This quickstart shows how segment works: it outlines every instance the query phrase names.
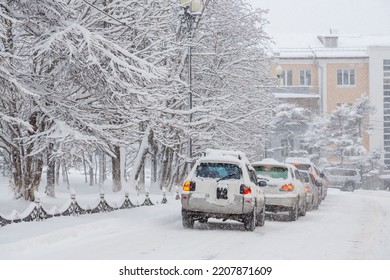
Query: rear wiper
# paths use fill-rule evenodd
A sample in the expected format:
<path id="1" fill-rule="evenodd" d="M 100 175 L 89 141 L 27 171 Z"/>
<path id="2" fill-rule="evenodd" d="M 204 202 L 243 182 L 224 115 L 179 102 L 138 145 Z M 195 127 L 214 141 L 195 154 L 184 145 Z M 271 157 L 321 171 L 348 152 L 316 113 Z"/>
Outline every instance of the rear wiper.
<path id="1" fill-rule="evenodd" d="M 217 180 L 218 183 L 219 181 L 227 179 L 236 175 L 238 175 L 236 173 L 233 173 L 229 174 Z"/>

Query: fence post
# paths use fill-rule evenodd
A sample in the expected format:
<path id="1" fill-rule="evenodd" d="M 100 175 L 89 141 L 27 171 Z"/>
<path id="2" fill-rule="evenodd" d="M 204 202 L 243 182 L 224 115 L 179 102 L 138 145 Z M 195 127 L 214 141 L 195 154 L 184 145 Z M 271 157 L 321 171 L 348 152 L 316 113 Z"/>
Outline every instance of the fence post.
<path id="1" fill-rule="evenodd" d="M 163 198 L 161 204 L 166 204 L 167 203 L 166 192 L 164 189 L 163 194 Z"/>
<path id="2" fill-rule="evenodd" d="M 71 209 L 72 213 L 70 213 L 74 216 L 76 216 L 76 196 L 75 192 L 71 192 Z"/>
<path id="3" fill-rule="evenodd" d="M 145 195 L 146 196 L 145 200 L 141 206 L 149 206 L 154 205 L 150 199 L 149 196 L 149 192 L 146 192 Z"/>

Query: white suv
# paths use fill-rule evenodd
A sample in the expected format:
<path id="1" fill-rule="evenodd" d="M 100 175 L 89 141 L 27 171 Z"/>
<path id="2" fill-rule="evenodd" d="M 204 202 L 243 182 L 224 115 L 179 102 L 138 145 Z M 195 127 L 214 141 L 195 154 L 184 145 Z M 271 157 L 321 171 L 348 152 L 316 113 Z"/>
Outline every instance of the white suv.
<path id="1" fill-rule="evenodd" d="M 192 228 L 195 221 L 207 222 L 209 218 L 214 218 L 226 220 L 229 219 L 239 221 L 244 223 L 245 230 L 252 231 L 258 226 L 263 226 L 265 222 L 265 197 L 257 180 L 255 172 L 243 152 L 233 151 L 216 150 L 206 149 L 206 155 L 198 159 L 185 181 L 181 195 L 182 213 L 182 220 L 184 228 Z"/>

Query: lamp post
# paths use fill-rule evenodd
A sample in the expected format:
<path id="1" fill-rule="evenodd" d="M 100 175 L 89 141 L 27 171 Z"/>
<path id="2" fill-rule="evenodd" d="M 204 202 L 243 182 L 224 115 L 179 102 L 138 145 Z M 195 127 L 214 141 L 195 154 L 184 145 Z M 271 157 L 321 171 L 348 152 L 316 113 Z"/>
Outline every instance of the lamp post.
<path id="1" fill-rule="evenodd" d="M 188 78 L 189 100 L 189 109 L 191 112 L 193 103 L 192 96 L 192 42 L 193 30 L 197 20 L 201 14 L 203 7 L 203 0 L 179 0 L 180 5 L 183 9 L 180 14 L 181 22 L 186 24 L 189 39 L 190 43 L 188 46 Z M 189 140 L 189 158 L 192 159 L 192 139 L 190 135 Z M 190 125 L 192 121 L 192 114 L 190 111 Z"/>
<path id="2" fill-rule="evenodd" d="M 277 77 L 279 80 L 279 86 L 283 85 L 282 84 L 282 78 L 281 80 L 283 73 L 283 69 L 281 65 L 277 65 L 279 66 L 276 66 L 275 71 L 275 73 Z"/>

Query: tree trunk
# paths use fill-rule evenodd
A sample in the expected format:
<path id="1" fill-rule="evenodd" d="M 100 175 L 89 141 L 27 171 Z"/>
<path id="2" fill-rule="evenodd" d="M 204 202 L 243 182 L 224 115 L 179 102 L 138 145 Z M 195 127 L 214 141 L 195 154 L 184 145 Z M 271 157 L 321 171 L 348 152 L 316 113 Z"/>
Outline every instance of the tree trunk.
<path id="1" fill-rule="evenodd" d="M 13 167 L 13 171 L 12 175 L 13 177 L 14 191 L 15 197 L 20 198 L 18 197 L 23 196 L 22 191 L 23 193 L 23 174 L 21 158 L 20 152 L 19 150 L 15 148 L 11 148 L 11 162 Z"/>
<path id="2" fill-rule="evenodd" d="M 141 193 L 145 193 L 145 163 L 141 168 L 139 175 L 139 183 L 138 188 L 139 188 Z"/>
<path id="3" fill-rule="evenodd" d="M 154 189 L 157 181 L 157 154 L 155 150 L 154 150 L 152 155 L 150 156 L 151 172 L 151 177 L 150 188 L 153 189 Z"/>
<path id="4" fill-rule="evenodd" d="M 83 153 L 83 163 L 84 171 L 85 183 L 88 183 L 87 170 L 86 166 L 85 155 L 84 150 Z"/>
<path id="5" fill-rule="evenodd" d="M 64 160 L 63 160 L 61 165 L 62 167 L 62 172 L 63 182 L 67 184 L 67 185 L 68 190 L 70 186 L 69 185 L 69 181 L 67 169 L 66 165 L 66 161 Z"/>
<path id="6" fill-rule="evenodd" d="M 49 143 L 47 151 L 47 183 L 46 187 L 45 192 L 49 197 L 55 197 L 55 160 L 51 157 L 54 146 L 54 144 L 53 143 Z"/>
<path id="7" fill-rule="evenodd" d="M 60 159 L 56 159 L 55 164 L 55 186 L 59 186 L 59 181 L 60 173 L 61 163 Z"/>
<path id="8" fill-rule="evenodd" d="M 98 183 L 100 186 L 104 185 L 106 168 L 105 161 L 105 153 L 103 151 L 99 151 L 99 159 L 98 164 L 99 172 Z"/>
<path id="9" fill-rule="evenodd" d="M 116 192 L 120 191 L 122 189 L 121 178 L 121 161 L 120 163 L 121 157 L 120 146 L 114 146 L 114 151 L 115 157 L 112 157 L 112 171 L 113 187 L 113 191 Z"/>
<path id="10" fill-rule="evenodd" d="M 153 139 L 153 133 L 150 128 L 151 127 L 148 127 L 145 132 L 144 136 L 141 141 L 139 150 L 136 157 L 132 170 L 130 177 L 130 186 L 138 188 L 137 185 L 137 180 L 141 171 L 141 169 L 145 162 L 146 156 L 148 151 L 149 143 L 151 143 Z"/>
<path id="11" fill-rule="evenodd" d="M 93 157 L 91 153 L 90 157 L 89 172 L 89 181 L 90 179 L 89 185 L 92 186 L 94 185 L 94 171 L 92 163 L 93 161 Z"/>

